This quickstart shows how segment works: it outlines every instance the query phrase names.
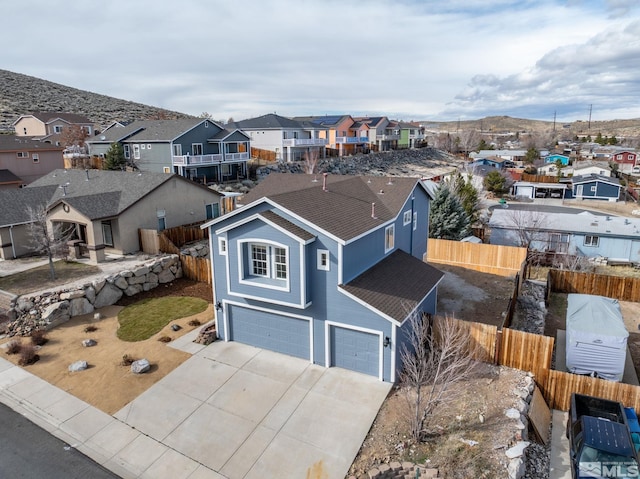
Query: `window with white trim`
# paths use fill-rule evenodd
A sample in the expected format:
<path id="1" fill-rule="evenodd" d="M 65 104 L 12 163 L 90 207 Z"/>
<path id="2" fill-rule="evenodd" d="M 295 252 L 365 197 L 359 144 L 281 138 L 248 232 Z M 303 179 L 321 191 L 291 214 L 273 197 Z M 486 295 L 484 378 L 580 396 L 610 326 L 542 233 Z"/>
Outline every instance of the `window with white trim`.
<path id="1" fill-rule="evenodd" d="M 142 150 L 146 149 L 146 144 L 142 144 L 141 147 Z"/>
<path id="2" fill-rule="evenodd" d="M 202 143 L 193 143 L 192 146 L 192 155 L 195 156 L 202 156 L 203 154 L 203 147 Z"/>
<path id="3" fill-rule="evenodd" d="M 133 147 L 133 155 L 134 159 L 140 159 L 140 145 L 138 144 L 134 144 Z"/>
<path id="4" fill-rule="evenodd" d="M 330 255 L 328 250 L 319 249 L 317 252 L 317 270 L 330 271 Z"/>
<path id="5" fill-rule="evenodd" d="M 385 229 L 385 253 L 391 251 L 394 247 L 395 225 L 394 224 L 387 226 Z"/>
<path id="6" fill-rule="evenodd" d="M 123 147 L 124 155 L 125 159 L 130 159 L 130 145 L 126 144 L 124 144 Z"/>
<path id="7" fill-rule="evenodd" d="M 412 219 L 412 215 L 410 210 L 408 210 L 404 212 L 403 217 L 403 226 L 405 226 L 411 223 Z"/>
<path id="8" fill-rule="evenodd" d="M 413 215 L 413 231 L 415 231 L 417 230 L 418 216 L 417 212 L 414 212 Z"/>
<path id="9" fill-rule="evenodd" d="M 596 187 L 595 185 L 590 187 L 590 191 L 595 193 L 596 191 Z"/>
<path id="10" fill-rule="evenodd" d="M 166 173 L 171 173 L 171 168 L 169 167 L 163 167 L 163 172 Z"/>
<path id="11" fill-rule="evenodd" d="M 29 158 L 29 152 L 23 151 L 19 151 L 15 154 L 17 154 L 17 158 Z"/>
<path id="12" fill-rule="evenodd" d="M 590 235 L 586 235 L 584 241 L 584 246 L 588 246 L 597 247 L 599 244 L 599 238 L 598 236 Z"/>
<path id="13" fill-rule="evenodd" d="M 33 163 L 39 163 L 39 154 L 32 154 L 32 159 Z"/>
<path id="14" fill-rule="evenodd" d="M 151 148 L 151 144 L 147 144 L 147 149 L 150 150 Z"/>
<path id="15" fill-rule="evenodd" d="M 58 134 L 62 132 L 63 127 L 60 125 L 54 125 L 54 133 Z"/>
<path id="16" fill-rule="evenodd" d="M 280 280 L 286 280 L 288 273 L 287 253 L 286 248 L 267 244 L 251 243 L 249 247 L 250 260 L 249 271 L 252 276 L 256 276 Z"/>
<path id="17" fill-rule="evenodd" d="M 226 256 L 227 254 L 227 243 L 225 238 L 219 236 L 218 241 L 218 250 L 220 255 L 222 255 Z"/>

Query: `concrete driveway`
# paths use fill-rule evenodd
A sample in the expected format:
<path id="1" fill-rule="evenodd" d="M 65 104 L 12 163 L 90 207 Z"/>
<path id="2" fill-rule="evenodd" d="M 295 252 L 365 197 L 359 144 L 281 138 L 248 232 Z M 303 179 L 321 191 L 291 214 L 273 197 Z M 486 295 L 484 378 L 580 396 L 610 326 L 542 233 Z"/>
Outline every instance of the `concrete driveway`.
<path id="1" fill-rule="evenodd" d="M 295 358 L 233 342 L 216 342 L 200 351 L 116 414 L 117 418 L 154 439 L 228 478 L 303 477 L 341 478 L 345 476 L 391 386 L 372 377 L 338 368 L 326 368 Z"/>

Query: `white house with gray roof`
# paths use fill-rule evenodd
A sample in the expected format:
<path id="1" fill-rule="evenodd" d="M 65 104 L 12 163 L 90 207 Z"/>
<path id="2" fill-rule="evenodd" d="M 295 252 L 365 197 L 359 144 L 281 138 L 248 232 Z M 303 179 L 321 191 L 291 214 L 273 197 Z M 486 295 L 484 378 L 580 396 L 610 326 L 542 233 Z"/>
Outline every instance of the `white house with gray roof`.
<path id="1" fill-rule="evenodd" d="M 235 129 L 228 129 L 208 119 L 194 118 L 188 119 L 135 121 L 123 126 L 113 125 L 98 136 L 86 141 L 91 156 L 104 156 L 114 142 L 122 144 L 126 160 L 142 171 L 174 173 L 204 184 L 220 183 L 240 180 L 247 176 L 247 162 L 250 157 L 250 138 L 244 133 Z"/>

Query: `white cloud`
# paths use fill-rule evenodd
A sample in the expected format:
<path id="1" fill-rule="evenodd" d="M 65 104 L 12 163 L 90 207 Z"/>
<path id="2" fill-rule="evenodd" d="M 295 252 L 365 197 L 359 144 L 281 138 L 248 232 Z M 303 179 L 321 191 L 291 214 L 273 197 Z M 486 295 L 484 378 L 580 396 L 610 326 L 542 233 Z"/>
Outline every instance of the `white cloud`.
<path id="1" fill-rule="evenodd" d="M 207 111 L 217 118 L 243 118 L 273 111 L 286 115 L 341 113 L 384 114 L 405 119 L 430 118 L 444 119 L 491 114 L 509 114 L 548 118 L 555 108 L 564 108 L 568 115 L 585 108 L 582 103 L 606 104 L 610 111 L 628 111 L 628 99 L 637 93 L 633 77 L 639 78 L 631 59 L 637 51 L 635 0 L 585 1 L 537 0 L 451 0 L 447 2 L 372 0 L 361 2 L 294 0 L 183 1 L 179 3 L 113 0 L 98 7 L 80 2 L 62 10 L 58 4 L 25 0 L 2 7 L 5 22 L 0 41 L 12 47 L 4 50 L 2 68 L 104 94 L 194 114 Z"/>

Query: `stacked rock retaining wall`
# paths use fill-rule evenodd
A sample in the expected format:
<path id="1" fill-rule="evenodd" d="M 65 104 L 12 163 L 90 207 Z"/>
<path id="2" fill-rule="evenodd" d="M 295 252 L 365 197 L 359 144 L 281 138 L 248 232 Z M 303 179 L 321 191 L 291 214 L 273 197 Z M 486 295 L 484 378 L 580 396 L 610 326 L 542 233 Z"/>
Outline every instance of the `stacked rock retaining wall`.
<path id="1" fill-rule="evenodd" d="M 83 285 L 69 288 L 63 286 L 59 289 L 39 294 L 19 296 L 13 299 L 9 311 L 10 322 L 6 330 L 9 336 L 20 335 L 25 336 L 30 334 L 33 329 L 50 329 L 67 321 L 74 316 L 92 313 L 96 309 L 115 304 L 123 295 L 130 296 L 153 289 L 160 284 L 168 283 L 182 276 L 182 268 L 177 255 L 169 255 L 143 263 L 134 268 L 124 270 L 117 274 L 94 280 Z"/>

